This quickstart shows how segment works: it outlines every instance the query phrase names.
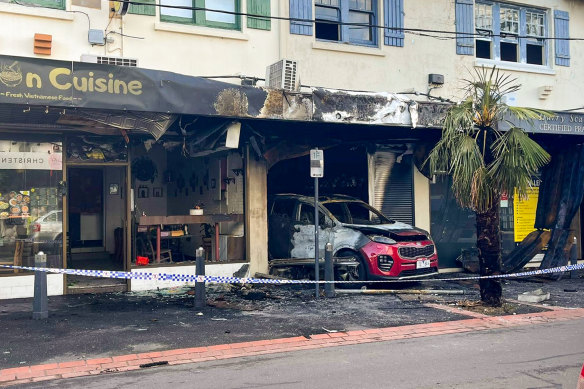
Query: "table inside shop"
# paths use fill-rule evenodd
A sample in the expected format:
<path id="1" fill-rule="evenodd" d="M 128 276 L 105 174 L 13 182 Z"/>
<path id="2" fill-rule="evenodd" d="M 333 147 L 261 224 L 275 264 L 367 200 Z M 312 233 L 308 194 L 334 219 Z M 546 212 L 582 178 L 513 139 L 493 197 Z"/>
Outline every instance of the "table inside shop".
<path id="1" fill-rule="evenodd" d="M 219 239 L 219 224 L 223 222 L 243 222 L 243 215 L 239 214 L 210 214 L 208 215 L 184 215 L 162 216 L 139 216 L 139 226 L 156 226 L 156 262 L 160 264 L 161 240 L 161 227 L 168 225 L 201 224 L 213 224 L 215 227 L 215 261 L 219 261 L 220 256 Z"/>

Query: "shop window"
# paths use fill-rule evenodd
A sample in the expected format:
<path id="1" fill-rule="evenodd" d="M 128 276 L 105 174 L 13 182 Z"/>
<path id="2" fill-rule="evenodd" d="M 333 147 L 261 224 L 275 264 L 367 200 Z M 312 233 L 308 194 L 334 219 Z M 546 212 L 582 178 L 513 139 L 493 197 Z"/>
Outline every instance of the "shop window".
<path id="1" fill-rule="evenodd" d="M 315 4 L 316 20 L 315 26 L 317 39 L 368 45 L 373 45 L 376 43 L 374 26 L 376 22 L 376 5 L 375 0 L 316 0 Z M 342 22 L 355 23 L 347 25 L 341 25 Z"/>
<path id="2" fill-rule="evenodd" d="M 240 29 L 240 16 L 233 13 L 240 12 L 240 4 L 238 0 L 161 0 L 160 17 L 162 21 L 169 22 L 198 25 L 212 27 L 230 29 Z M 172 8 L 164 7 L 164 5 L 186 7 L 184 8 Z"/>
<path id="3" fill-rule="evenodd" d="M 62 178 L 62 156 L 60 143 L 44 143 L 0 141 L 0 263 L 34 267 L 34 255 L 40 251 L 46 252 L 48 267 L 62 267 L 62 189 L 60 185 Z M 8 270 L 0 270 L 4 274 Z"/>
<path id="4" fill-rule="evenodd" d="M 51 8 L 63 10 L 65 9 L 65 0 L 19 0 L 17 4 L 33 6 L 38 6 L 46 8 Z M 8 0 L 0 0 L 0 2 L 10 3 L 14 3 L 14 1 Z"/>

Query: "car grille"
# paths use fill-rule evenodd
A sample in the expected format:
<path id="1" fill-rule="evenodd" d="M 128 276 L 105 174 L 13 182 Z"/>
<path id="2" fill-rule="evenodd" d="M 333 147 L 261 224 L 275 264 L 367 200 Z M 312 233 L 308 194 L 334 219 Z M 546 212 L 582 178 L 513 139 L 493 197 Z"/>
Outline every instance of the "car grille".
<path id="1" fill-rule="evenodd" d="M 421 247 L 400 247 L 398 251 L 400 256 L 403 258 L 414 259 L 414 258 L 431 256 L 434 252 L 434 245 L 429 245 Z"/>
<path id="2" fill-rule="evenodd" d="M 431 267 L 431 268 L 418 269 L 406 270 L 402 271 L 399 275 L 399 277 L 417 276 L 430 274 L 435 273 L 437 273 L 437 269 L 435 267 Z"/>

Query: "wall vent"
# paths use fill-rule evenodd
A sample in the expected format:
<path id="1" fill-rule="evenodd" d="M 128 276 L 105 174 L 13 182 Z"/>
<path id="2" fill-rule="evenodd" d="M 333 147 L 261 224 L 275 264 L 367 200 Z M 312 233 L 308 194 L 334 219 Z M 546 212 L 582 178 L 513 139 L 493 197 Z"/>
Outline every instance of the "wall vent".
<path id="1" fill-rule="evenodd" d="M 87 54 L 83 54 L 81 57 L 81 62 L 85 62 L 92 63 L 113 65 L 120 66 L 137 67 L 137 59 L 126 58 L 120 57 L 113 57 L 99 56 Z"/>
<path id="2" fill-rule="evenodd" d="M 299 86 L 297 80 L 297 61 L 291 60 L 283 59 L 266 67 L 266 76 L 265 85 L 267 88 L 280 89 L 288 91 L 293 91 L 297 90 Z"/>

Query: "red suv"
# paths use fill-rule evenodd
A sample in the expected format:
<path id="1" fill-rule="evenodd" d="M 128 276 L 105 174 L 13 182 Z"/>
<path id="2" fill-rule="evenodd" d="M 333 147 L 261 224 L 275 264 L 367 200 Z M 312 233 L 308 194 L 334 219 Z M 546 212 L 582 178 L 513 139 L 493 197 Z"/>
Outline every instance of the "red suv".
<path id="1" fill-rule="evenodd" d="M 321 197 L 319 203 L 319 249 L 322 257 L 326 243 L 332 243 L 334 257 L 354 257 L 360 262 L 353 277 L 358 280 L 389 279 L 403 279 L 429 276 L 438 273 L 438 259 L 434 243 L 427 232 L 404 223 L 389 219 L 380 212 L 362 201 L 348 196 L 336 195 L 328 197 Z M 303 259 L 314 258 L 314 198 L 292 194 L 281 194 L 273 197 L 269 204 L 269 251 L 271 259 Z"/>

